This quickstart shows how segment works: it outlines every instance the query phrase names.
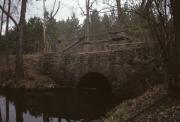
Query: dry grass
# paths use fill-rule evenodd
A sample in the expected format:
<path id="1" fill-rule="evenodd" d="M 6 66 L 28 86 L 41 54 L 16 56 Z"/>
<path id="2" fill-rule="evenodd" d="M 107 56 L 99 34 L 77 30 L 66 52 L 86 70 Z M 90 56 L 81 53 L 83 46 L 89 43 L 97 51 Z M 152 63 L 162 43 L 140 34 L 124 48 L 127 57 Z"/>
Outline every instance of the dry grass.
<path id="1" fill-rule="evenodd" d="M 138 97 L 130 100 L 125 101 L 118 106 L 112 111 L 107 114 L 105 120 L 104 118 L 104 122 L 180 122 L 180 101 L 176 99 L 173 99 L 170 94 L 169 96 L 167 93 L 167 91 L 164 85 L 160 85 L 148 91 L 141 96 Z M 139 113 L 138 116 L 133 116 Z M 164 97 L 164 99 L 160 100 L 160 99 Z"/>
<path id="2" fill-rule="evenodd" d="M 25 55 L 24 58 L 24 80 L 17 82 L 16 83 L 14 79 L 15 69 L 15 56 L 11 55 L 9 59 L 9 65 L 6 65 L 5 58 L 3 57 L 0 63 L 0 79 L 1 87 L 11 87 L 31 88 L 45 88 L 50 87 L 50 84 L 53 83 L 52 79 L 40 72 L 39 68 L 39 64 L 38 64 L 40 56 L 41 55 Z"/>

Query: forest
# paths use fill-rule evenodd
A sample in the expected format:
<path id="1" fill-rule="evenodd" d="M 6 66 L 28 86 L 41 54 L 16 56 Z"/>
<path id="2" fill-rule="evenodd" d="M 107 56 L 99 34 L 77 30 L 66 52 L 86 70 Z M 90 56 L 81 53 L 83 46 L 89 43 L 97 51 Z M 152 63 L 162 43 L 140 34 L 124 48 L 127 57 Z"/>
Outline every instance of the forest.
<path id="1" fill-rule="evenodd" d="M 0 63 L 0 88 L 5 90 L 18 89 L 22 89 L 29 90 L 47 88 L 56 88 L 56 81 L 67 79 L 67 83 L 62 82 L 61 87 L 70 84 L 76 77 L 81 70 L 85 73 L 87 68 L 81 68 L 85 65 L 93 66 L 91 63 L 93 56 L 83 62 L 82 59 L 71 58 L 71 55 L 86 54 L 98 52 L 109 52 L 105 57 L 113 55 L 110 64 L 112 67 L 107 70 L 110 74 L 104 77 L 108 77 L 112 80 L 112 88 L 118 89 L 125 88 L 129 90 L 126 100 L 112 110 L 105 114 L 101 120 L 96 120 L 99 122 L 103 121 L 108 122 L 135 122 L 133 121 L 142 122 L 176 122 L 180 121 L 179 115 L 180 81 L 180 1 L 178 0 L 85 0 L 83 4 L 81 0 L 71 0 L 77 4 L 73 6 L 65 4 L 63 0 L 54 0 L 50 2 L 47 0 L 0 0 L 0 54 L 1 58 Z M 60 17 L 63 7 L 69 7 L 73 9 L 68 17 Z M 32 10 L 34 6 L 38 4 L 41 3 L 41 15 L 29 15 L 34 11 L 38 12 L 38 10 Z M 94 86 L 91 83 L 87 89 L 105 89 L 102 83 Z M 142 43 L 142 49 L 134 49 L 132 52 L 128 50 L 132 44 L 137 45 Z M 122 56 L 114 56 L 112 52 L 119 52 L 115 48 L 121 47 Z M 128 79 L 125 87 L 120 84 L 116 77 L 120 79 Z M 95 81 L 102 80 L 100 77 L 92 76 L 90 79 Z M 72 66 L 79 63 L 83 66 L 76 69 Z M 98 56 L 94 59 L 97 61 L 96 69 L 98 71 L 97 64 L 101 65 L 101 62 L 98 62 Z M 98 43 L 103 43 L 99 51 Z M 64 53 L 63 51 L 69 49 L 70 53 Z M 138 92 L 138 95 L 132 96 L 133 92 Z M 114 80 L 116 80 L 115 87 L 113 86 Z M 110 35 L 111 37 L 108 41 L 107 36 Z M 59 62 L 64 59 L 66 63 Z M 118 93 L 119 97 L 126 99 Z M 72 8 L 77 7 L 77 12 Z M 75 46 L 82 43 L 83 46 Z M 62 77 L 57 73 L 63 73 Z M 82 122 L 87 120 L 81 119 Z M 16 119 L 17 122 L 22 121 Z M 93 44 L 98 45 L 93 47 Z M 69 79 L 72 81 L 69 84 Z M 58 60 L 57 55 L 60 57 Z M 97 48 L 97 50 L 91 51 Z M 82 52 L 76 52 L 77 50 Z M 102 60 L 106 60 L 104 57 Z M 61 66 L 55 66 L 57 64 Z M 47 4 L 48 2 L 52 5 Z M 68 62 L 68 57 L 70 61 Z M 52 64 L 48 62 L 53 62 Z"/>

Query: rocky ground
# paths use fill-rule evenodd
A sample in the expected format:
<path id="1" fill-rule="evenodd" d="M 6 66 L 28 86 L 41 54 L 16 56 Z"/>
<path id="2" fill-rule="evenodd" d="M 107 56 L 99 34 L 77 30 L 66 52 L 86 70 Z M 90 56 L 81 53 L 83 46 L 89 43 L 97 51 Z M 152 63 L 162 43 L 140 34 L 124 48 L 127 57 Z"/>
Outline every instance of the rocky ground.
<path id="1" fill-rule="evenodd" d="M 130 100 L 125 101 L 115 108 L 115 109 L 108 113 L 107 114 L 105 119 L 104 120 L 103 118 L 104 122 L 180 122 L 180 100 L 174 98 L 172 95 L 168 94 L 166 89 L 164 85 L 160 85 L 160 86 L 154 88 L 148 91 L 141 96 L 138 97 Z"/>

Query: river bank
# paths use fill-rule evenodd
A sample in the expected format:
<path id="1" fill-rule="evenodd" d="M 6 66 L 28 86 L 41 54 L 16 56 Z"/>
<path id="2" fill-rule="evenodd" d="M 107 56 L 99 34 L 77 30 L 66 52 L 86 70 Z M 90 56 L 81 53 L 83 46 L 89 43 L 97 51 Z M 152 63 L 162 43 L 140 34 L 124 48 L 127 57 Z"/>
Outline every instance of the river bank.
<path id="1" fill-rule="evenodd" d="M 10 57 L 9 55 L 9 63 L 7 64 L 5 59 L 2 55 L 2 57 L 0 61 L 0 87 L 3 88 L 22 88 L 26 89 L 43 88 L 53 88 L 54 86 L 53 81 L 51 78 L 39 71 L 39 59 L 40 55 L 25 55 L 24 58 L 24 80 L 15 82 L 15 60 L 15 56 L 11 55 Z"/>
<path id="2" fill-rule="evenodd" d="M 149 90 L 142 95 L 136 98 L 126 100 L 119 105 L 117 106 L 111 111 L 107 113 L 105 118 L 102 120 L 105 122 L 179 122 L 180 120 L 180 100 L 175 98 L 167 92 L 167 87 L 164 86 L 166 85 L 159 85 L 161 86 L 157 86 L 150 90 Z"/>

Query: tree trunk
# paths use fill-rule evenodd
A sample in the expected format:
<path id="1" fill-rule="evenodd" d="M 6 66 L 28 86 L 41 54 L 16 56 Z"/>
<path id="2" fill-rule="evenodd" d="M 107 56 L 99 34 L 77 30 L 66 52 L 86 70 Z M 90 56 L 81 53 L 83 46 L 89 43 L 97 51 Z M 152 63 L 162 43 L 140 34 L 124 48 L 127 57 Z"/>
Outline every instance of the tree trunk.
<path id="1" fill-rule="evenodd" d="M 9 122 L 9 102 L 7 98 L 6 99 L 6 122 Z"/>
<path id="2" fill-rule="evenodd" d="M 174 25 L 175 37 L 175 41 L 177 45 L 177 52 L 179 52 L 180 50 L 180 13 L 179 15 L 180 9 L 180 1 L 178 0 L 174 0 L 173 10 L 174 20 Z M 178 56 L 179 56 L 180 59 L 180 52 Z"/>
<path id="3" fill-rule="evenodd" d="M 118 17 L 118 23 L 120 23 L 121 10 L 121 1 L 120 0 L 116 0 L 117 7 Z"/>
<path id="4" fill-rule="evenodd" d="M 1 111 L 1 107 L 0 109 L 0 122 L 2 122 L 2 118 Z"/>
<path id="5" fill-rule="evenodd" d="M 90 0 L 86 0 L 86 21 L 87 21 L 86 25 L 87 23 L 86 28 L 86 41 L 89 41 L 90 35 L 90 20 L 89 22 L 90 18 L 90 10 L 89 12 L 90 6 Z"/>
<path id="6" fill-rule="evenodd" d="M 23 112 L 20 105 L 19 100 L 15 103 L 16 117 L 16 122 L 23 122 Z"/>
<path id="7" fill-rule="evenodd" d="M 179 54 L 180 50 L 180 13 L 179 15 L 180 7 L 180 1 L 178 0 L 171 0 L 172 7 L 173 19 L 174 28 L 175 36 L 174 49 L 175 57 L 174 62 L 171 62 L 175 64 L 174 65 L 172 70 L 175 70 L 173 71 L 174 75 L 173 77 L 175 78 L 171 81 L 170 89 L 171 87 L 172 92 L 176 94 L 177 95 L 179 95 L 180 91 L 179 92 L 180 84 L 180 80 L 179 82 L 180 78 L 179 76 L 180 74 L 180 52 Z"/>
<path id="8" fill-rule="evenodd" d="M 8 67 L 9 65 L 9 43 L 8 45 L 9 41 L 8 43 L 9 39 L 9 34 L 8 30 L 9 26 L 9 16 L 6 16 L 6 63 Z M 11 4 L 11 0 L 9 0 L 8 5 L 8 14 L 10 14 Z"/>
<path id="9" fill-rule="evenodd" d="M 46 15 L 44 14 L 46 14 L 45 1 L 46 0 L 43 0 L 43 14 L 44 18 L 43 27 L 43 34 L 44 48 L 44 53 L 47 53 L 48 51 L 48 45 L 46 37 Z"/>
<path id="10" fill-rule="evenodd" d="M 0 28 L 0 36 L 2 36 L 2 32 L 4 20 L 3 21 L 4 17 L 4 12 L 2 11 L 1 19 L 0 23 L 1 21 Z M 2 8 L 3 7 L 4 10 L 5 6 L 6 0 L 4 0 L 3 4 Z"/>
<path id="11" fill-rule="evenodd" d="M 21 14 L 20 19 L 18 33 L 19 31 L 19 40 L 17 41 L 16 52 L 16 60 L 15 75 L 15 79 L 16 81 L 20 81 L 22 80 L 24 76 L 23 71 L 23 46 L 22 48 L 23 42 L 24 29 L 25 23 L 26 10 L 27 4 L 27 0 L 22 0 L 21 10 Z"/>
<path id="12" fill-rule="evenodd" d="M 43 114 L 43 122 L 50 122 L 49 117 Z"/>
<path id="13" fill-rule="evenodd" d="M 58 118 L 58 122 L 61 122 L 61 118 Z"/>

